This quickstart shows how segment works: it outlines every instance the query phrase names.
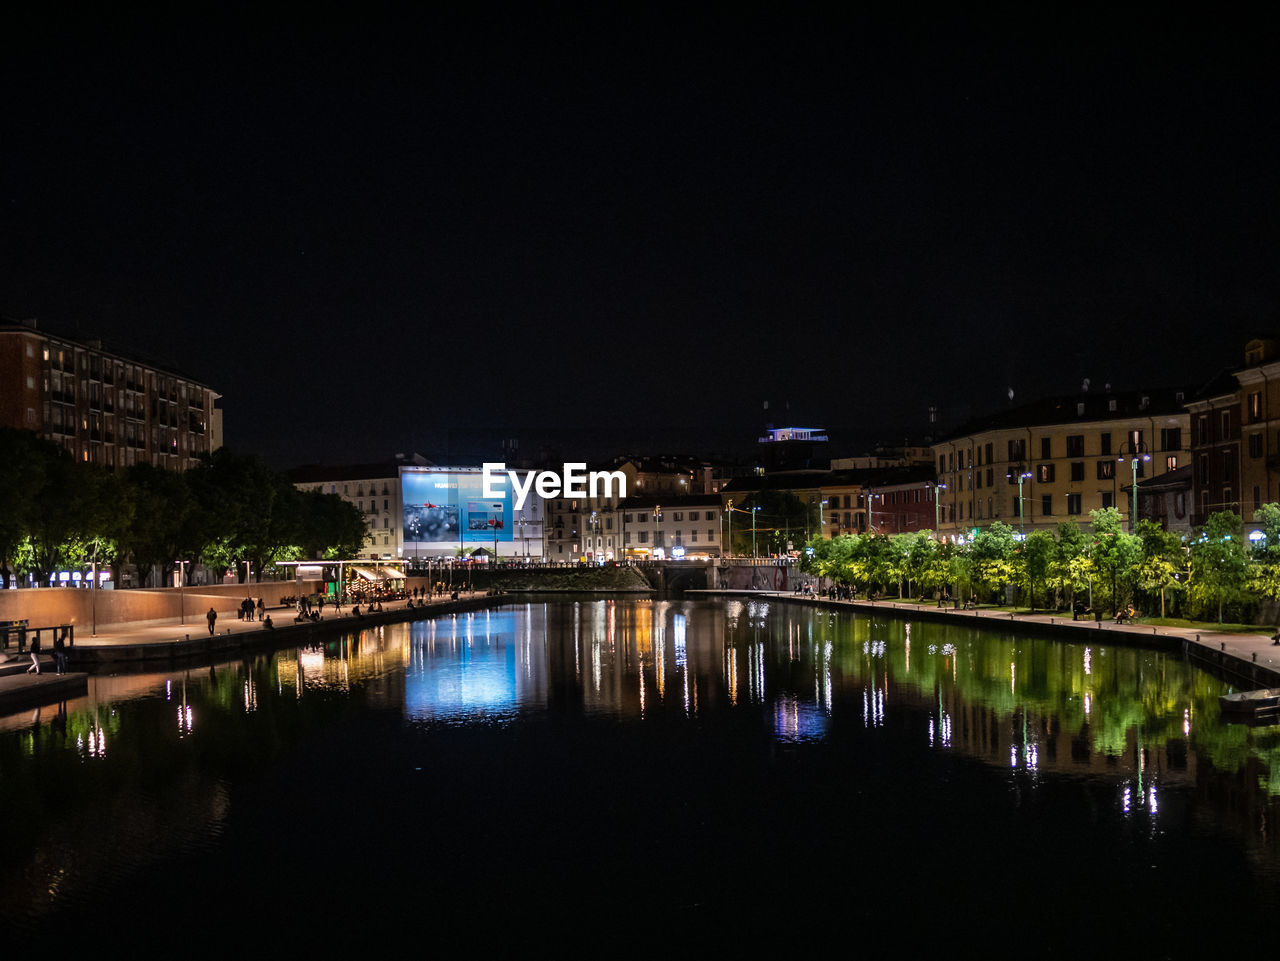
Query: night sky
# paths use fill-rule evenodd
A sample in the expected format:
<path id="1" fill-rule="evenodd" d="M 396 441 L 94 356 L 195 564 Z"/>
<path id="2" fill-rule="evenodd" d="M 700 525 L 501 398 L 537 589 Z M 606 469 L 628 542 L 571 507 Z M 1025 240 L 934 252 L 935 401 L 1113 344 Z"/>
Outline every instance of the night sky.
<path id="1" fill-rule="evenodd" d="M 559 436 L 566 456 L 615 447 L 707 453 L 748 447 L 765 423 L 822 426 L 856 445 L 923 437 L 927 405 L 978 413 L 1091 381 L 1095 389 L 1200 383 L 1241 360 L 1245 338 L 1280 331 L 1276 32 L 1270 22 L 1182 17 L 1165 7 L 1134 15 L 1033 4 L 946 13 L 923 7 L 883 15 L 625 14 L 608 8 L 570 14 L 488 7 L 408 16 L 377 7 L 298 7 L 296 20 L 269 9 L 168 12 L 146 22 L 110 8 L 93 19 L 7 19 L 1 33 L 4 133 L 0 159 L 0 314 L 155 357 L 222 392 L 227 444 L 277 464 L 359 461 L 415 450 L 441 461 L 461 452 L 463 436 Z"/>

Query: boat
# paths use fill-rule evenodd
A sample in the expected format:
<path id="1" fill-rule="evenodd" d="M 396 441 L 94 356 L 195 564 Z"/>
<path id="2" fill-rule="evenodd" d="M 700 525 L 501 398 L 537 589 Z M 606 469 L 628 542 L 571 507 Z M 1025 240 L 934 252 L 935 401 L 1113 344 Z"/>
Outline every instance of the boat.
<path id="1" fill-rule="evenodd" d="M 1280 688 L 1266 688 L 1251 691 L 1237 692 L 1221 696 L 1219 700 L 1221 711 L 1224 717 L 1246 720 L 1280 720 Z"/>

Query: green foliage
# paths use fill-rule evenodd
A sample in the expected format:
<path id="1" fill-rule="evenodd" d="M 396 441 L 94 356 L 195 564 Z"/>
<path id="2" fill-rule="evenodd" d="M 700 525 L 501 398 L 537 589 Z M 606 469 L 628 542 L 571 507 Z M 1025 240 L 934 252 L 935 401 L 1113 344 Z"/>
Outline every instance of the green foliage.
<path id="1" fill-rule="evenodd" d="M 1192 602 L 1198 605 L 1202 612 L 1216 608 L 1217 621 L 1221 624 L 1226 606 L 1245 599 L 1245 590 L 1249 569 L 1249 552 L 1243 533 L 1243 523 L 1239 516 L 1231 512 L 1219 512 L 1209 516 L 1190 544 L 1190 575 L 1187 589 Z"/>
<path id="2" fill-rule="evenodd" d="M 218 574 L 241 560 L 248 561 L 259 575 L 273 562 L 301 552 L 310 557 L 347 558 L 356 556 L 364 540 L 364 520 L 358 510 L 335 495 L 298 491 L 287 479 L 255 459 L 220 449 L 190 472 L 176 473 L 143 464 L 117 475 L 73 459 L 65 450 L 26 431 L 0 429 L 0 493 L 6 508 L 0 515 L 0 577 L 29 572 L 38 583 L 47 583 L 55 570 L 133 561 L 143 581 L 165 583 L 176 561 L 201 562 Z"/>

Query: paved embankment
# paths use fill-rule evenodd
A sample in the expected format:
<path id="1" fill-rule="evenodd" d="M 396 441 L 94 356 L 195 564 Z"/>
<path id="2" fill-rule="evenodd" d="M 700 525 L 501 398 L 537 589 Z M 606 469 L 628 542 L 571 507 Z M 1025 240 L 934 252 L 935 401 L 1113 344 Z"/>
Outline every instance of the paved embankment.
<path id="1" fill-rule="evenodd" d="M 991 609 L 962 609 L 896 601 L 840 600 L 780 592 L 730 591 L 690 591 L 698 595 L 763 597 L 814 606 L 881 613 L 904 618 L 966 624 L 983 629 L 1007 631 L 1083 642 L 1099 638 L 1110 644 L 1142 646 L 1183 652 L 1192 660 L 1217 669 L 1243 690 L 1280 686 L 1280 645 L 1275 645 L 1267 634 L 1244 634 L 1198 630 L 1186 628 L 1145 626 L 1140 623 L 1117 624 L 1112 620 L 1072 619 L 1070 615 L 1027 614 Z"/>
<path id="2" fill-rule="evenodd" d="M 264 622 L 238 620 L 219 615 L 211 632 L 204 617 L 141 625 L 114 625 L 93 635 L 76 633 L 74 646 L 67 648 L 69 667 L 100 667 L 112 663 L 200 658 L 251 649 L 269 649 L 306 645 L 324 636 L 385 624 L 487 607 L 501 598 L 478 593 L 462 594 L 459 599 L 435 598 L 411 605 L 406 599 L 385 604 L 382 611 L 355 616 L 351 607 L 337 610 L 329 606 L 320 620 L 298 620 L 291 608 L 268 609 L 274 627 L 267 629 Z M 26 673 L 31 664 L 30 652 L 18 652 L 13 642 L 0 655 L 0 713 L 52 702 L 86 693 L 87 673 L 56 674 L 47 639 L 41 657 L 41 674 Z"/>

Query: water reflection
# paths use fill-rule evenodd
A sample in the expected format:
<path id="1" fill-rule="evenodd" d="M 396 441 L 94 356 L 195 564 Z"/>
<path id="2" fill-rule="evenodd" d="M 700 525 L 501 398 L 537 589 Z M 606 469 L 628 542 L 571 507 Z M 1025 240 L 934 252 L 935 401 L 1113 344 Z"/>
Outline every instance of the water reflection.
<path id="1" fill-rule="evenodd" d="M 283 759 L 315 749 L 319 784 L 341 779 L 351 758 L 369 749 L 363 720 L 376 716 L 388 741 L 413 731 L 433 745 L 446 736 L 558 720 L 555 731 L 592 730 L 596 752 L 608 753 L 616 735 L 666 737 L 652 755 L 677 758 L 709 730 L 733 732 L 723 772 L 752 764 L 761 750 L 806 764 L 831 757 L 834 768 L 858 778 L 871 756 L 888 795 L 910 771 L 913 789 L 942 790 L 960 760 L 983 771 L 1022 805 L 1044 796 L 1055 779 L 1087 784 L 1111 817 L 1141 834 L 1163 829 L 1192 796 L 1210 820 L 1231 822 L 1271 855 L 1280 847 L 1265 831 L 1280 784 L 1280 731 L 1222 724 L 1216 704 L 1227 685 L 1167 654 L 978 633 L 966 627 L 885 620 L 760 601 L 696 602 L 645 599 L 530 603 L 359 632 L 309 647 L 183 669 L 92 678 L 87 697 L 0 721 L 0 805 L 25 833 L 6 853 L 0 888 L 1 909 L 34 917 L 105 883 L 101 876 L 123 877 L 154 859 L 216 843 L 228 826 L 237 784 L 263 777 Z M 524 757 L 511 747 L 530 784 L 563 776 L 566 768 Z M 594 754 L 575 759 L 587 784 L 599 779 Z M 51 816 L 45 784 L 58 784 L 59 816 Z M 334 730 L 356 729 L 344 756 Z M 416 755 L 411 769 L 449 777 Z"/>

